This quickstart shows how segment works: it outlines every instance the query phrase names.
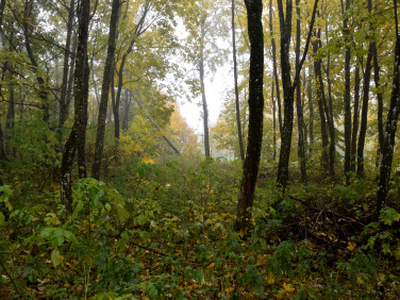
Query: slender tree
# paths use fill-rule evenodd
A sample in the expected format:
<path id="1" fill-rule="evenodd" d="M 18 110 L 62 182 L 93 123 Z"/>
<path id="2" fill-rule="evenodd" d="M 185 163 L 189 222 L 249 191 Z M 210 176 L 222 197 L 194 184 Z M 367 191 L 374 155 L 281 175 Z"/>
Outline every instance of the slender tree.
<path id="1" fill-rule="evenodd" d="M 60 107 L 59 108 L 60 112 L 59 121 L 59 128 L 61 129 L 68 118 L 70 99 L 71 98 L 67 98 L 68 86 L 68 76 L 70 69 L 70 65 L 71 42 L 73 30 L 73 24 L 75 13 L 75 0 L 71 0 L 68 12 L 67 32 L 65 48 L 64 53 L 63 72 L 61 88 L 61 92 L 59 102 Z"/>
<path id="2" fill-rule="evenodd" d="M 400 40 L 399 25 L 397 9 L 397 1 L 394 0 L 394 14 L 396 34 L 395 54 L 394 63 L 394 69 L 391 98 L 390 105 L 386 121 L 383 145 L 382 150 L 382 156 L 377 191 L 376 219 L 378 219 L 381 211 L 385 206 L 388 192 L 394 150 L 397 126 L 400 110 Z"/>
<path id="3" fill-rule="evenodd" d="M 78 153 L 79 178 L 86 177 L 85 145 L 87 121 L 88 98 L 89 84 L 89 66 L 87 54 L 87 48 L 89 32 L 90 12 L 90 0 L 81 0 L 80 4 L 78 8 L 79 14 L 79 27 L 76 65 L 74 77 L 75 105 L 75 114 L 73 127 L 64 147 L 61 168 L 61 202 L 65 205 L 67 212 L 72 213 L 72 191 L 71 187 L 72 183 L 71 179 L 72 173 L 73 160 L 76 152 Z"/>
<path id="4" fill-rule="evenodd" d="M 273 0 L 270 0 L 269 5 L 269 26 L 271 39 L 272 51 L 273 70 L 273 74 L 275 81 L 276 90 L 277 96 L 277 103 L 278 113 L 279 129 L 281 135 L 282 133 L 282 111 L 281 102 L 280 89 L 278 71 L 276 53 L 276 44 L 274 36 L 273 25 L 273 11 L 272 6 Z"/>
<path id="5" fill-rule="evenodd" d="M 351 143 L 351 170 L 352 172 L 356 172 L 356 166 L 357 146 L 357 140 L 359 125 L 359 108 L 360 92 L 359 94 L 360 88 L 360 84 L 361 80 L 360 73 L 360 67 L 357 65 L 355 68 L 355 74 L 354 93 L 353 124 L 352 128 Z M 348 182 L 349 178 L 347 178 Z"/>
<path id="6" fill-rule="evenodd" d="M 326 97 L 323 99 L 324 109 L 326 113 L 330 141 L 329 142 L 329 171 L 333 180 L 335 177 L 335 158 L 336 154 L 335 143 L 335 130 L 333 112 L 332 82 L 330 75 L 331 55 L 328 51 L 327 60 L 327 64 L 325 69 L 326 73 L 328 90 L 328 101 L 326 101 Z M 328 35 L 329 34 L 328 29 L 328 24 L 326 21 L 326 32 L 327 38 L 326 42 L 328 43 L 329 40 Z"/>
<path id="7" fill-rule="evenodd" d="M 309 31 L 302 58 L 296 68 L 294 79 L 292 84 L 290 69 L 290 62 L 289 58 L 291 33 L 292 27 L 292 0 L 288 0 L 286 3 L 286 14 L 285 16 L 282 0 L 278 0 L 278 7 L 280 24 L 281 40 L 281 58 L 282 80 L 284 96 L 284 119 L 281 137 L 282 142 L 281 147 L 278 170 L 277 183 L 284 191 L 286 188 L 289 177 L 289 160 L 290 156 L 294 114 L 294 93 L 297 86 L 297 83 L 300 78 L 301 70 L 307 54 L 310 42 L 316 15 L 318 3 L 318 0 L 315 1 Z"/>
<path id="8" fill-rule="evenodd" d="M 352 157 L 351 154 L 352 127 L 351 116 L 351 75 L 350 71 L 351 55 L 351 49 L 349 39 L 350 39 L 350 35 L 348 23 L 349 21 L 347 13 L 350 8 L 350 0 L 346 0 L 345 7 L 344 6 L 343 0 L 341 0 L 342 10 L 342 15 L 347 15 L 343 20 L 343 25 L 344 37 L 346 41 L 345 66 L 344 64 L 345 74 L 345 81 L 344 104 L 344 117 L 345 153 L 344 169 L 346 180 L 346 184 L 349 184 Z"/>
<path id="9" fill-rule="evenodd" d="M 242 132 L 241 128 L 240 115 L 239 96 L 238 87 L 237 63 L 236 54 L 236 46 L 235 25 L 235 0 L 232 0 L 232 5 L 231 10 L 232 14 L 231 18 L 232 22 L 232 41 L 233 49 L 232 47 L 233 52 L 234 72 L 234 84 L 235 96 L 236 116 L 237 128 L 238 132 L 238 136 L 240 155 L 240 156 L 243 162 L 244 160 L 244 149 Z"/>
<path id="10" fill-rule="evenodd" d="M 113 0 L 112 5 L 111 16 L 109 30 L 109 34 L 107 54 L 105 62 L 100 102 L 97 126 L 97 131 L 95 147 L 94 161 L 92 169 L 92 177 L 96 179 L 100 179 L 100 174 L 102 162 L 102 157 L 104 146 L 105 125 L 106 121 L 109 93 L 113 71 L 113 68 L 115 56 L 116 41 L 117 37 L 118 21 L 120 16 L 121 0 Z"/>
<path id="11" fill-rule="evenodd" d="M 23 26 L 24 24 L 23 32 L 25 40 L 25 46 L 31 66 L 31 70 L 34 72 L 39 86 L 38 93 L 41 100 L 41 106 L 43 113 L 43 119 L 47 124 L 50 118 L 48 94 L 49 94 L 48 84 L 40 73 L 39 66 L 32 47 L 31 42 L 32 29 L 31 22 L 33 17 L 33 0 L 28 0 L 25 2 L 24 13 L 24 17 Z"/>
<path id="12" fill-rule="evenodd" d="M 325 102 L 325 96 L 324 83 L 322 77 L 322 65 L 321 58 L 317 57 L 316 56 L 320 48 L 320 29 L 313 33 L 317 39 L 313 41 L 314 66 L 315 81 L 316 89 L 316 94 L 319 114 L 321 126 L 322 153 L 321 161 L 325 172 L 328 173 L 329 171 L 329 156 L 327 151 L 328 149 L 328 138 L 326 120 L 326 115 L 323 103 Z"/>
<path id="13" fill-rule="evenodd" d="M 0 123 L 0 160 L 7 160 L 7 157 L 5 149 L 4 136 L 1 124 L 1 121 Z"/>
<path id="14" fill-rule="evenodd" d="M 147 16 L 151 9 L 151 5 L 150 2 L 147 2 L 143 9 L 142 14 L 132 33 L 132 37 L 128 46 L 123 54 L 117 70 L 118 79 L 117 86 L 117 92 L 115 98 L 112 104 L 114 119 L 115 128 L 114 133 L 116 139 L 120 139 L 120 117 L 119 113 L 120 107 L 120 101 L 122 93 L 122 89 L 124 81 L 124 75 L 125 65 L 128 58 L 133 49 L 138 37 L 144 33 L 148 29 L 145 25 L 145 21 Z"/>
<path id="15" fill-rule="evenodd" d="M 370 83 L 371 72 L 372 64 L 371 66 L 372 56 L 372 45 L 370 45 L 368 51 L 365 70 L 364 74 L 363 85 L 362 109 L 361 118 L 359 138 L 358 142 L 357 157 L 357 176 L 363 178 L 364 176 L 364 152 L 366 135 L 368 118 L 369 95 Z"/>
<path id="16" fill-rule="evenodd" d="M 296 93 L 296 104 L 298 127 L 298 156 L 300 160 L 301 179 L 303 182 L 307 181 L 306 166 L 305 141 L 305 128 L 303 111 L 303 107 L 301 97 L 301 81 L 299 76 L 299 80 L 297 80 Z M 296 59 L 296 70 L 299 69 L 300 57 L 301 30 L 300 13 L 300 0 L 296 0 L 296 11 L 297 15 L 296 30 L 296 47 L 295 51 Z"/>
<path id="17" fill-rule="evenodd" d="M 203 135 L 204 143 L 204 149 L 206 158 L 211 156 L 210 149 L 209 133 L 208 116 L 208 108 L 205 89 L 205 77 L 204 58 L 204 54 L 205 32 L 205 24 L 202 18 L 200 26 L 200 36 L 201 40 L 200 43 L 199 64 L 200 86 L 200 90 L 202 102 L 203 114 L 203 127 L 204 137 Z"/>
<path id="18" fill-rule="evenodd" d="M 263 110 L 264 106 L 263 87 L 264 61 L 264 42 L 262 20 L 262 0 L 245 0 L 246 10 L 247 8 L 248 34 L 250 41 L 250 68 L 249 91 L 249 97 L 248 101 L 249 107 L 249 117 L 248 140 L 246 155 L 243 167 L 243 178 L 241 182 L 237 211 L 237 216 L 235 224 L 235 229 L 240 232 L 246 237 L 250 228 L 251 220 L 251 210 L 252 208 L 261 152 L 263 132 Z"/>

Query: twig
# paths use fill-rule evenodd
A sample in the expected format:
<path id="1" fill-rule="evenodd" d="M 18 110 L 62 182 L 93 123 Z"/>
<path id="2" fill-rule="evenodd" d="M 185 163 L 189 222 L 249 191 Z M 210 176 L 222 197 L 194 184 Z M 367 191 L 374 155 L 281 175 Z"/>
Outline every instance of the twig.
<path id="1" fill-rule="evenodd" d="M 289 195 L 287 196 L 292 199 L 301 203 L 306 206 L 311 210 L 317 211 L 319 210 L 313 207 L 306 201 L 302 199 Z"/>
<path id="2" fill-rule="evenodd" d="M 12 277 L 7 270 L 4 264 L 3 263 L 3 262 L 0 258 L 0 264 L 2 267 L 5 273 L 10 279 L 10 280 L 12 283 L 16 291 L 20 298 L 21 300 L 22 298 L 22 297 L 21 293 Z"/>

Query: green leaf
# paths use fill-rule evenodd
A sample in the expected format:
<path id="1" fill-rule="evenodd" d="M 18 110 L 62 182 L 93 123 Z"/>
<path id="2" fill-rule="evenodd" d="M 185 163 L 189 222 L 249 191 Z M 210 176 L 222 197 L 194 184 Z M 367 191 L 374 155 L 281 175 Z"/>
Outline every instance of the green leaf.
<path id="1" fill-rule="evenodd" d="M 82 200 L 79 200 L 73 212 L 72 217 L 72 218 L 76 218 L 80 211 L 83 209 L 84 203 Z"/>
<path id="2" fill-rule="evenodd" d="M 193 276 L 196 282 L 199 284 L 201 283 L 203 278 L 203 274 L 202 270 L 195 270 L 197 269 L 193 270 Z"/>
<path id="3" fill-rule="evenodd" d="M 32 272 L 33 268 L 32 266 L 28 266 L 26 267 L 25 268 L 23 274 L 23 278 L 27 277 L 31 272 Z"/>
<path id="4" fill-rule="evenodd" d="M 1 211 L 0 214 L 0 226 L 2 226 L 5 222 L 5 217 L 3 213 Z"/>
<path id="5" fill-rule="evenodd" d="M 59 250 L 55 249 L 54 249 L 51 254 L 51 260 L 52 262 L 54 267 L 56 268 L 60 263 L 60 254 Z"/>
<path id="6" fill-rule="evenodd" d="M 380 218 L 385 225 L 388 225 L 390 226 L 394 223 L 392 222 L 400 221 L 400 215 L 395 209 L 388 207 L 382 211 L 380 217 Z"/>
<path id="7" fill-rule="evenodd" d="M 139 215 L 137 218 L 137 221 L 140 226 L 144 225 L 145 224 L 149 221 L 149 219 L 147 215 L 141 214 L 143 215 Z"/>

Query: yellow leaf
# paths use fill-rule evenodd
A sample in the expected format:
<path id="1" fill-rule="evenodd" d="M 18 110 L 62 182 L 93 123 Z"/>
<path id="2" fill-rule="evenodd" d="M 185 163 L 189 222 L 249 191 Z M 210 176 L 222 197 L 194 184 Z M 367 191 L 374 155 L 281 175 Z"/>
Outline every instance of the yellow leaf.
<path id="1" fill-rule="evenodd" d="M 143 157 L 141 161 L 147 164 L 154 164 L 155 163 L 153 159 L 145 157 Z"/>
<path id="2" fill-rule="evenodd" d="M 364 283 L 361 277 L 357 277 L 357 284 L 363 284 Z"/>
<path id="3" fill-rule="evenodd" d="M 356 247 L 356 243 L 353 242 L 349 242 L 347 248 L 348 250 L 353 251 L 355 248 Z"/>
<path id="4" fill-rule="evenodd" d="M 267 283 L 270 284 L 274 284 L 275 282 L 274 274 L 271 272 L 270 271 L 267 275 Z"/>
<path id="5" fill-rule="evenodd" d="M 283 287 L 286 292 L 290 293 L 295 291 L 295 288 L 290 284 L 283 283 Z"/>
<path id="6" fill-rule="evenodd" d="M 213 263 L 212 263 L 207 267 L 210 269 L 214 267 L 215 265 L 214 261 Z"/>

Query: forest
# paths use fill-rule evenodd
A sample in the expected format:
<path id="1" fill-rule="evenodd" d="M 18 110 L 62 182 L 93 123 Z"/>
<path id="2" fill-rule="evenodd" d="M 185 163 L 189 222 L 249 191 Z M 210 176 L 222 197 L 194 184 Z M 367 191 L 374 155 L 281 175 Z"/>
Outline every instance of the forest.
<path id="1" fill-rule="evenodd" d="M 397 0 L 223 0 L 0 0 L 0 299 L 322 299 L 400 299 L 400 153 L 396 144 L 400 136 L 397 128 L 400 110 L 400 38 Z M 210 83 L 222 68 L 224 78 L 231 82 L 220 97 L 223 104 L 216 123 L 209 119 L 216 100 Z M 200 132 L 191 127 L 182 108 L 184 102 L 198 106 L 202 128 Z"/>

